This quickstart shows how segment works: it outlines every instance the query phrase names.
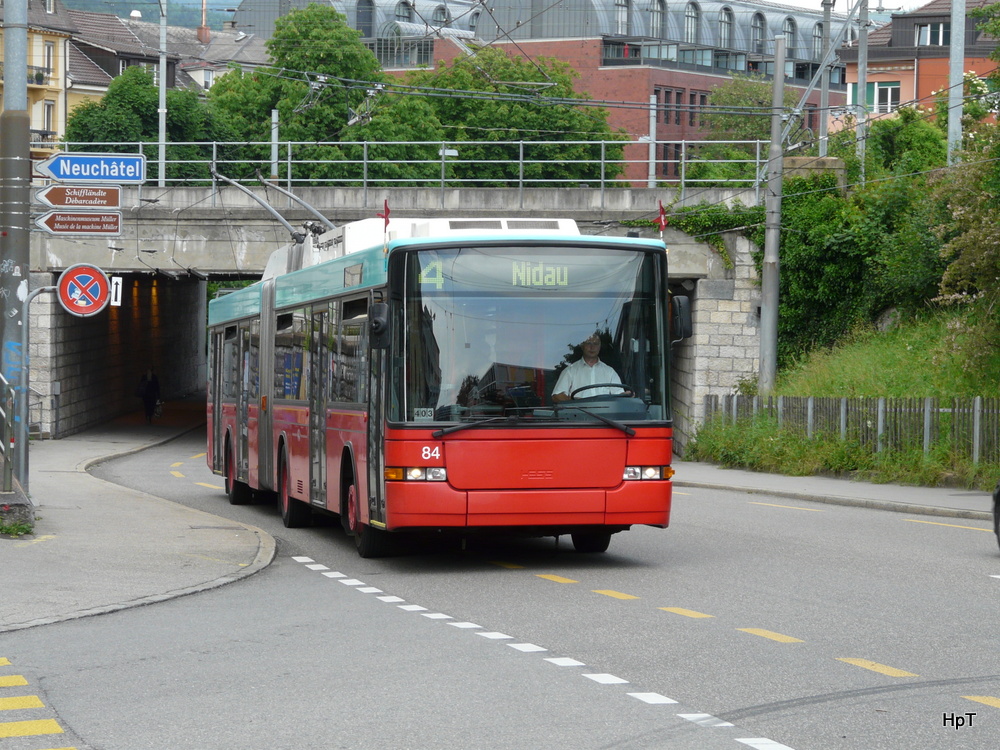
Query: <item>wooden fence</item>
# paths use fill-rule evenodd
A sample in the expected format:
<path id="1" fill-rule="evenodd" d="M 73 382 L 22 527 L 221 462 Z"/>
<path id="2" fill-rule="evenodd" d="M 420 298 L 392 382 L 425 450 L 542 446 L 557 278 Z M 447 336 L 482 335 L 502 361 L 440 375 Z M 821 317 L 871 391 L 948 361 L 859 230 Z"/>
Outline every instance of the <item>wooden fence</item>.
<path id="1" fill-rule="evenodd" d="M 946 399 L 926 398 L 876 398 L 756 397 L 733 395 L 705 397 L 705 420 L 724 419 L 732 422 L 757 415 L 767 415 L 775 419 L 782 428 L 799 432 L 808 438 L 824 435 L 857 442 L 875 452 L 921 450 L 927 454 L 932 447 L 943 443 L 957 454 L 968 458 L 975 462 L 1000 463 L 1000 399 L 979 397 Z"/>

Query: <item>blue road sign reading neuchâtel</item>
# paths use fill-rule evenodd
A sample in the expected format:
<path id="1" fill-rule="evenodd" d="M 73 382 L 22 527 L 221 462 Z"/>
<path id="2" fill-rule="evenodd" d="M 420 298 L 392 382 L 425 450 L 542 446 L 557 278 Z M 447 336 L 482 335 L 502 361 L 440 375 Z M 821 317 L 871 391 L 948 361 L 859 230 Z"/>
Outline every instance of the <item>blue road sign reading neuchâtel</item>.
<path id="1" fill-rule="evenodd" d="M 106 183 L 139 184 L 145 181 L 145 156 L 141 154 L 109 154 L 62 152 L 36 165 L 36 171 L 57 181 L 69 181 L 81 183 Z"/>

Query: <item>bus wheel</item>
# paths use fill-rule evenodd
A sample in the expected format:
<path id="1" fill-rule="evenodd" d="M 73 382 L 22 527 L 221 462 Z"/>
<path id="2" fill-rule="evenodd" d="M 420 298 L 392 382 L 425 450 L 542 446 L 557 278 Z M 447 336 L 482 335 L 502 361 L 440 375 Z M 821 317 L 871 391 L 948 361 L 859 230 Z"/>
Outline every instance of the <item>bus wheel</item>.
<path id="1" fill-rule="evenodd" d="M 360 517 L 359 497 L 356 483 L 351 481 L 346 492 L 347 525 L 354 538 L 358 554 L 363 558 L 372 558 L 384 556 L 390 552 L 390 543 L 386 533 L 361 522 Z"/>
<path id="2" fill-rule="evenodd" d="M 576 551 L 582 553 L 603 553 L 608 549 L 611 538 L 611 532 L 597 531 L 590 532 L 580 532 L 571 534 L 571 539 Z"/>
<path id="3" fill-rule="evenodd" d="M 250 503 L 252 499 L 252 491 L 246 483 L 239 481 L 236 477 L 236 472 L 235 459 L 231 443 L 227 453 L 226 463 L 225 488 L 230 504 L 235 505 L 241 505 Z"/>
<path id="4" fill-rule="evenodd" d="M 308 505 L 291 497 L 289 491 L 289 480 L 286 460 L 282 460 L 280 466 L 280 475 L 279 479 L 280 489 L 278 495 L 280 511 L 283 523 L 286 528 L 299 528 L 309 524 L 311 517 L 311 510 Z"/>

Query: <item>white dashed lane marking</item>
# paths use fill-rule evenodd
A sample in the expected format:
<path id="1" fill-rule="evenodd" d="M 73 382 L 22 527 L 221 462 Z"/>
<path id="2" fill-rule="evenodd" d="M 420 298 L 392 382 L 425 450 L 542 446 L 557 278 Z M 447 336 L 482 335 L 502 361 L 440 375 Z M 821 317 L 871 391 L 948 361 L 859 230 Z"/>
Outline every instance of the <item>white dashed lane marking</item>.
<path id="1" fill-rule="evenodd" d="M 395 604 L 399 610 L 419 613 L 427 619 L 442 621 L 455 628 L 470 631 L 485 639 L 498 641 L 513 640 L 513 636 L 494 631 L 486 631 L 479 625 L 471 622 L 457 621 L 450 615 L 431 611 L 422 605 L 406 603 L 406 599 L 393 595 L 376 596 L 382 602 Z M 320 572 L 325 576 L 364 593 L 383 593 L 381 589 L 368 586 L 364 582 L 335 571 L 331 571 L 324 565 L 317 563 L 311 558 L 303 556 L 294 556 L 293 560 L 304 565 L 308 569 Z M 702 713 L 677 713 L 677 717 L 687 720 L 701 727 L 712 728 L 733 727 L 734 725 L 710 714 Z M 625 694 L 649 706 L 679 704 L 676 700 L 655 692 L 629 692 Z M 766 738 L 744 738 L 734 740 L 756 750 L 794 750 L 789 747 Z M 583 672 L 578 674 L 598 684 L 605 685 L 616 685 L 629 684 L 628 680 L 609 673 L 591 673 Z M 585 663 L 569 657 L 543 657 L 546 662 L 562 667 L 586 667 Z M 540 645 L 522 642 L 505 644 L 522 653 L 547 653 L 548 649 Z M 576 582 L 569 579 L 559 579 L 559 582 Z"/>

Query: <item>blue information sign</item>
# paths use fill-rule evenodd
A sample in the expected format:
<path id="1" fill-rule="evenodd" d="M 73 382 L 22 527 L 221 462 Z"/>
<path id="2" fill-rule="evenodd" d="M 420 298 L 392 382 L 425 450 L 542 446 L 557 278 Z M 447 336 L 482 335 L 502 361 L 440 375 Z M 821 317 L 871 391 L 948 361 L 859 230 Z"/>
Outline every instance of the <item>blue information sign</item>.
<path id="1" fill-rule="evenodd" d="M 109 154 L 64 152 L 55 155 L 36 165 L 36 170 L 43 175 L 59 182 L 96 183 L 141 184 L 146 180 L 146 160 L 143 154 Z"/>

